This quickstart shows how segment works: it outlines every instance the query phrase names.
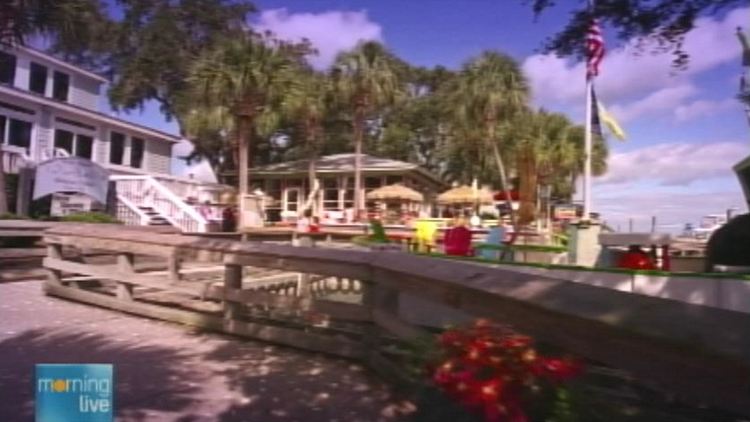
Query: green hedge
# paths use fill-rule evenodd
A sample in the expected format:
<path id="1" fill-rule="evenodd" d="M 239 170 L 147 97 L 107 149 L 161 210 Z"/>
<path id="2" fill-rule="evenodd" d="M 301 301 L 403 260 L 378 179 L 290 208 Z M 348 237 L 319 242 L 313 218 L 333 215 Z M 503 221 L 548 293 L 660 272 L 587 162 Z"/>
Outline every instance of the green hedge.
<path id="1" fill-rule="evenodd" d="M 507 251 L 505 250 L 524 252 L 538 252 L 561 253 L 567 252 L 567 248 L 563 246 L 543 245 L 523 245 L 525 244 L 502 245 L 482 243 L 477 243 L 472 246 L 476 249 Z"/>
<path id="2" fill-rule="evenodd" d="M 123 224 L 111 215 L 99 212 L 83 212 L 74 214 L 73 214 L 59 218 L 58 221 L 69 222 L 94 223 L 101 224 Z"/>
<path id="3" fill-rule="evenodd" d="M 4 213 L 0 214 L 0 220 L 28 220 L 29 218 L 25 216 L 18 215 L 11 213 Z"/>

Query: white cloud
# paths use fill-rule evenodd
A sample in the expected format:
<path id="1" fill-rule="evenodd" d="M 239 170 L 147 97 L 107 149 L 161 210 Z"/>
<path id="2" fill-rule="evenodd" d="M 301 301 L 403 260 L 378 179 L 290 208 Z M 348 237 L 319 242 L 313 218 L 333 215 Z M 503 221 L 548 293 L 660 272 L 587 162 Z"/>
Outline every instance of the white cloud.
<path id="1" fill-rule="evenodd" d="M 632 184 L 641 181 L 650 181 L 665 186 L 686 186 L 697 181 L 703 181 L 714 178 L 733 177 L 731 167 L 743 157 L 748 156 L 748 148 L 744 143 L 734 142 L 718 142 L 709 144 L 671 143 L 661 143 L 627 152 L 612 154 L 609 160 L 609 168 L 605 175 L 596 179 L 597 185 L 607 185 Z"/>
<path id="2" fill-rule="evenodd" d="M 723 213 L 728 209 L 735 208 L 738 213 L 743 213 L 747 212 L 744 199 L 738 186 L 734 189 L 726 189 L 709 193 L 703 192 L 671 192 L 667 193 L 642 191 L 617 194 L 595 191 L 594 205 L 596 210 L 601 213 L 604 220 L 613 228 L 627 231 L 632 220 L 634 231 L 649 231 L 652 217 L 657 217 L 657 231 L 664 232 L 681 232 L 686 222 L 696 224 L 702 216 L 710 214 Z"/>
<path id="3" fill-rule="evenodd" d="M 687 104 L 678 106 L 674 111 L 675 118 L 678 122 L 682 122 L 716 114 L 723 111 L 739 107 L 736 99 L 726 99 L 721 101 L 703 100 L 696 100 Z"/>
<path id="4" fill-rule="evenodd" d="M 382 41 L 382 29 L 380 25 L 370 20 L 366 11 L 353 12 L 349 11 L 330 11 L 319 13 L 289 13 L 286 8 L 262 11 L 255 29 L 262 31 L 269 30 L 282 39 L 297 41 L 307 38 L 318 51 L 317 55 L 309 58 L 310 63 L 317 69 L 324 69 L 332 64 L 337 54 L 343 51 L 351 49 L 361 41 L 373 40 Z"/>
<path id="5" fill-rule="evenodd" d="M 693 76 L 738 58 L 740 53 L 735 34 L 736 27 L 745 24 L 750 13 L 750 8 L 740 8 L 728 13 L 722 21 L 706 18 L 697 20 L 695 29 L 687 35 L 684 46 L 685 51 L 691 56 L 688 70 L 675 72 L 671 65 L 673 58 L 670 54 L 639 54 L 634 42 L 608 52 L 602 64 L 601 74 L 597 81 L 597 90 L 600 98 L 610 103 L 623 101 L 652 90 L 684 84 Z M 523 68 L 531 80 L 535 102 L 539 105 L 549 105 L 549 103 L 578 104 L 582 103 L 584 98 L 584 64 L 548 55 L 534 55 L 525 60 Z"/>
<path id="6" fill-rule="evenodd" d="M 667 110 L 679 109 L 681 104 L 696 93 L 697 89 L 691 84 L 684 84 L 660 89 L 639 100 L 623 105 L 616 105 L 610 108 L 614 115 L 622 121 L 630 121 L 644 115 L 650 115 Z M 691 111 L 683 111 L 682 114 L 691 113 L 696 113 Z"/>

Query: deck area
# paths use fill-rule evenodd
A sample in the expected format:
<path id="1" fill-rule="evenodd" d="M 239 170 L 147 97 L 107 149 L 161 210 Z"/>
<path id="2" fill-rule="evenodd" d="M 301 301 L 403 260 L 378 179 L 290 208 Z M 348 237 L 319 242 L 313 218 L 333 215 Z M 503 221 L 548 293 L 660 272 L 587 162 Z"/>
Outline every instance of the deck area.
<path id="1" fill-rule="evenodd" d="M 0 284 L 0 397 L 14 397 L 0 402 L 0 421 L 33 420 L 32 382 L 35 363 L 76 362 L 112 362 L 118 387 L 115 400 L 116 418 L 120 422 L 141 421 L 306 421 L 401 421 L 409 407 L 394 399 L 386 386 L 357 364 L 312 353 L 188 329 L 180 325 L 152 320 L 45 296 L 40 281 Z"/>

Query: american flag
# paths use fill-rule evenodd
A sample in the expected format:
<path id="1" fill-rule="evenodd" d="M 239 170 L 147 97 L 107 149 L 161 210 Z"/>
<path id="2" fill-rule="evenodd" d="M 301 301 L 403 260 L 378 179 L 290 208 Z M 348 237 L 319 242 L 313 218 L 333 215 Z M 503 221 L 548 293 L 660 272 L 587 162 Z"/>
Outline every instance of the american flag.
<path id="1" fill-rule="evenodd" d="M 587 78 L 591 78 L 597 76 L 599 72 L 599 65 L 603 58 L 605 51 L 603 35 L 599 26 L 596 20 L 593 20 L 591 25 L 588 30 L 586 36 L 587 64 Z"/>

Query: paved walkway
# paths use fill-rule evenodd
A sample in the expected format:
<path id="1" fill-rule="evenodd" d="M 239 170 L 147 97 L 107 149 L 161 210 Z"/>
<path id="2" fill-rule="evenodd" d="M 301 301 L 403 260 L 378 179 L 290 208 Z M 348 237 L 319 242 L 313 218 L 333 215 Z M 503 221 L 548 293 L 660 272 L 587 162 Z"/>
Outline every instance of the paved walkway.
<path id="1" fill-rule="evenodd" d="M 35 363 L 114 363 L 115 371 L 117 421 L 236 422 L 300 421 L 307 422 L 395 421 L 404 419 L 405 405 L 395 402 L 386 387 L 356 364 L 300 351 L 224 336 L 193 331 L 183 326 L 146 319 L 44 296 L 39 281 L 0 284 L 0 422 L 33 421 L 33 376 Z"/>

